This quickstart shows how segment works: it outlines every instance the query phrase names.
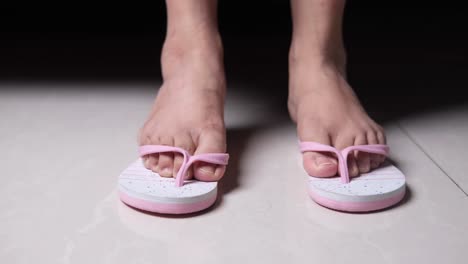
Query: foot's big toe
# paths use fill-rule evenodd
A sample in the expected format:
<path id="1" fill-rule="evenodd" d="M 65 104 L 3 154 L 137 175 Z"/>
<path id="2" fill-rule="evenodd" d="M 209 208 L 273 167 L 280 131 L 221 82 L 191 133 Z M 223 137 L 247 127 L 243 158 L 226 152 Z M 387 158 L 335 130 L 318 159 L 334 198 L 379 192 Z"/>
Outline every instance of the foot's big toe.
<path id="1" fill-rule="evenodd" d="M 219 131 L 217 130 L 208 131 L 201 134 L 199 140 L 197 149 L 195 154 L 208 153 L 225 153 L 225 136 L 223 132 L 221 132 L 225 130 L 220 129 Z M 225 166 L 219 165 L 203 162 L 196 162 L 194 165 L 194 175 L 196 179 L 203 181 L 217 181 L 221 179 L 224 174 L 225 170 Z"/>
<path id="2" fill-rule="evenodd" d="M 303 155 L 303 165 L 306 171 L 310 176 L 319 177 L 331 177 L 337 175 L 338 165 L 337 161 L 334 157 L 318 152 L 305 152 Z"/>
<path id="3" fill-rule="evenodd" d="M 199 162 L 194 165 L 194 172 L 195 176 L 198 180 L 205 181 L 217 181 L 221 179 L 224 174 L 225 170 L 225 166 L 215 165 L 208 163 L 203 162 Z"/>

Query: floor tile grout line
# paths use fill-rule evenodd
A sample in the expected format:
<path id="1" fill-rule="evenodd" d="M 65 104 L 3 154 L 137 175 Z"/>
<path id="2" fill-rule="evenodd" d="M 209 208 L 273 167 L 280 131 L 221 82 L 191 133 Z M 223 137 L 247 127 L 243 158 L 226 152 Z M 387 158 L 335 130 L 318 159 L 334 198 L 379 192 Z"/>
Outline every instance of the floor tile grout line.
<path id="1" fill-rule="evenodd" d="M 430 156 L 425 150 L 411 135 L 398 121 L 397 124 L 397 125 L 408 138 L 425 154 L 439 169 L 441 171 L 455 184 L 457 188 L 461 191 L 468 197 L 468 193 L 448 174 L 435 160 L 435 159 Z"/>

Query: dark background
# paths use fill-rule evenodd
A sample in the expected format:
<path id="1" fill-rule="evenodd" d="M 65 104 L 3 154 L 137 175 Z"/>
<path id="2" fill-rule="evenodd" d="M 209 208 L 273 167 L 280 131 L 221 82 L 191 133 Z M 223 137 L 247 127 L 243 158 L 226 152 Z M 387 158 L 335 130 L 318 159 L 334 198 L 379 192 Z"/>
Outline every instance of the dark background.
<path id="1" fill-rule="evenodd" d="M 125 3 L 99 6 L 95 3 L 49 4 L 42 2 L 2 8 L 0 46 L 0 81 L 29 82 L 51 81 L 156 82 L 160 79 L 159 56 L 165 29 L 165 6 L 163 1 L 156 1 L 150 5 Z M 344 23 L 345 40 L 349 58 L 348 70 L 350 82 L 367 108 L 401 113 L 467 102 L 467 46 L 466 13 L 464 7 L 447 4 L 410 6 L 399 3 L 380 2 L 373 6 L 365 1 L 348 1 Z M 287 57 L 291 31 L 291 21 L 288 1 L 272 1 L 220 1 L 219 10 L 220 30 L 224 40 L 226 69 L 228 81 L 248 83 L 258 91 L 268 90 L 272 94 L 287 95 Z"/>

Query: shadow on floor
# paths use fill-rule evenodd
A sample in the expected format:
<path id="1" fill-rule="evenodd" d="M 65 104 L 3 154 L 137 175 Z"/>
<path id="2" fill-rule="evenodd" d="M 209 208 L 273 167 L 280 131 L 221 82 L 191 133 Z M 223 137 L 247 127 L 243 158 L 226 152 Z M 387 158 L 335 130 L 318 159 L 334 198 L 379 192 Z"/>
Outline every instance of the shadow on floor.
<path id="1" fill-rule="evenodd" d="M 243 152 L 248 144 L 250 136 L 253 134 L 256 129 L 254 128 L 240 128 L 238 129 L 228 129 L 227 131 L 228 153 L 230 154 L 229 165 L 223 178 L 220 182 L 220 191 L 222 195 L 227 194 L 238 188 L 242 185 L 242 179 L 239 177 L 242 175 L 241 170 L 241 160 L 243 156 Z"/>

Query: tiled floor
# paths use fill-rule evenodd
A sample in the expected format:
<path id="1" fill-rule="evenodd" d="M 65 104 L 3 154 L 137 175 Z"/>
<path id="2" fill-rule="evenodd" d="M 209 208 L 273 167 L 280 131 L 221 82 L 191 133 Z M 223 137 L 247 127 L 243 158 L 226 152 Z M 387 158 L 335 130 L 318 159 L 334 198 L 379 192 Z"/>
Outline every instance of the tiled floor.
<path id="1" fill-rule="evenodd" d="M 230 93 L 227 107 L 228 141 L 232 160 L 227 174 L 221 183 L 222 194 L 217 204 L 207 212 L 185 218 L 155 216 L 134 210 L 119 202 L 116 193 L 116 179 L 119 174 L 136 156 L 136 132 L 146 116 L 155 92 L 147 85 L 50 85 L 20 86 L 4 84 L 0 93 L 0 158 L 2 183 L 0 189 L 0 263 L 286 263 L 466 263 L 468 256 L 468 180 L 466 176 L 468 151 L 468 107 L 455 106 L 451 109 L 435 109 L 433 113 L 411 116 L 384 125 L 392 151 L 391 158 L 407 176 L 410 192 L 402 204 L 389 210 L 370 214 L 349 214 L 332 211 L 316 205 L 308 197 L 305 189 L 306 175 L 301 168 L 294 128 L 290 122 L 274 110 L 280 108 L 267 102 L 254 102 L 249 95 Z"/>

